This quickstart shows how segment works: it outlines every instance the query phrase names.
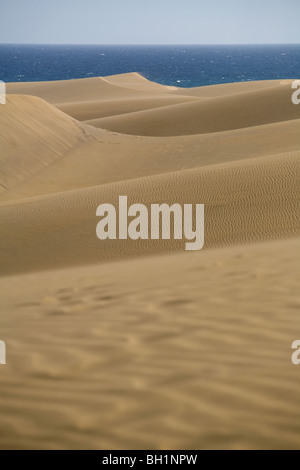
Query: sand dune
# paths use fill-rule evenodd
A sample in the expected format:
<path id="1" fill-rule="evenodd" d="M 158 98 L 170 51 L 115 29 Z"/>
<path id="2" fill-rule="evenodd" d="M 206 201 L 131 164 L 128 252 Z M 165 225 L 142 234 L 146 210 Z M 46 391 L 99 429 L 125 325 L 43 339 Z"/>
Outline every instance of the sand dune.
<path id="1" fill-rule="evenodd" d="M 38 98 L 12 95 L 8 96 L 6 105 L 0 107 L 0 143 L 1 147 L 0 164 L 0 192 L 12 188 L 25 179 L 35 174 L 61 157 L 78 144 L 87 140 L 83 131 L 73 119 Z"/>
<path id="2" fill-rule="evenodd" d="M 153 91 L 156 92 L 158 91 L 165 92 L 177 91 L 179 89 L 177 87 L 169 86 L 162 85 L 148 80 L 140 74 L 136 73 L 129 73 L 127 74 L 122 74 L 106 77 L 102 77 L 107 83 L 122 87 L 122 88 L 131 89 L 142 92 L 146 92 L 148 93 Z"/>
<path id="3" fill-rule="evenodd" d="M 145 204 L 150 210 L 150 205 L 154 203 L 205 204 L 206 212 L 205 247 L 211 247 L 273 239 L 296 235 L 299 231 L 298 211 L 299 207 L 298 188 L 300 152 L 294 154 L 248 160 L 227 164 L 177 172 L 108 185 L 39 197 L 0 205 L 0 215 L 2 223 L 0 227 L 0 236 L 3 251 L 0 275 L 41 269 L 40 270 L 81 264 L 96 263 L 123 258 L 184 250 L 184 240 L 114 240 L 98 241 L 95 232 L 97 223 L 96 210 L 101 203 L 109 203 L 117 207 L 120 194 L 128 196 L 129 204 L 140 203 Z M 22 231 L 17 230 L 21 223 Z"/>
<path id="4" fill-rule="evenodd" d="M 232 83 L 219 85 L 190 88 L 180 88 L 164 86 L 147 80 L 139 74 L 135 73 L 124 74 L 107 77 L 98 77 L 75 80 L 44 82 L 35 82 L 29 83 L 25 82 L 11 83 L 7 83 L 7 92 L 10 94 L 23 94 L 37 96 L 51 103 L 57 104 L 78 102 L 93 101 L 100 99 L 104 100 L 113 98 L 120 99 L 126 98 L 126 95 L 131 97 L 138 96 L 148 96 L 152 94 L 173 95 L 184 95 L 188 97 L 205 98 L 220 96 L 233 95 L 237 93 L 263 89 L 267 89 L 281 85 L 287 85 L 291 86 L 292 80 L 271 80 L 252 82 Z"/>
<path id="5" fill-rule="evenodd" d="M 23 94 L 37 96 L 53 104 L 63 104 L 77 102 L 84 102 L 97 100 L 97 98 L 107 100 L 116 99 L 133 98 L 139 96 L 148 96 L 154 93 L 170 94 L 175 89 L 150 82 L 137 74 L 127 74 L 119 76 L 102 78 L 102 77 L 75 80 L 44 82 L 22 83 L 12 83 L 7 84 L 7 92 L 10 94 Z"/>
<path id="6" fill-rule="evenodd" d="M 229 84 L 185 90 L 156 84 L 135 73 L 116 76 L 57 82 L 8 84 L 8 103 L 0 108 L 0 291 L 0 339 L 7 342 L 7 363 L 0 370 L 1 449 L 299 449 L 299 370 L 291 364 L 291 344 L 297 337 L 299 321 L 299 196 L 300 106 L 291 105 L 291 80 Z M 117 205 L 119 195 L 127 195 L 130 203 L 205 204 L 205 251 L 185 253 L 185 240 L 101 241 L 96 237 L 96 208 L 103 202 Z"/>
<path id="7" fill-rule="evenodd" d="M 262 81 L 251 81 L 236 83 L 227 83 L 219 85 L 188 88 L 179 88 L 176 90 L 176 94 L 181 94 L 187 96 L 200 97 L 205 98 L 209 98 L 227 96 L 231 96 L 243 92 L 247 92 L 261 90 L 266 90 L 270 88 L 277 87 L 281 85 L 287 85 L 291 87 L 293 80 L 266 80 Z"/>
<path id="8" fill-rule="evenodd" d="M 124 95 L 133 97 L 139 94 L 133 90 L 127 89 L 117 86 L 111 85 L 100 77 L 93 78 L 77 80 L 49 82 L 7 84 L 7 92 L 10 94 L 23 94 L 37 96 L 51 103 L 57 104 L 70 103 L 68 102 L 92 101 L 104 95 L 108 99 L 117 98 L 124 98 Z"/>
<path id="9" fill-rule="evenodd" d="M 9 200 L 42 195 L 110 183 L 194 168 L 272 155 L 297 152 L 300 147 L 300 120 L 291 121 L 237 130 L 192 136 L 165 138 L 134 137 L 125 135 L 113 135 L 108 132 L 96 135 L 94 140 L 74 148 L 38 173 L 23 182 L 13 189 L 2 194 L 0 200 Z M 92 132 L 91 127 L 86 127 L 87 134 Z"/>
<path id="10" fill-rule="evenodd" d="M 108 130 L 127 134 L 153 136 L 173 136 L 198 134 L 237 129 L 296 119 L 300 118 L 300 109 L 291 102 L 291 85 L 280 85 L 280 86 L 241 93 L 230 96 L 212 98 L 207 100 L 174 105 L 157 109 L 137 112 L 124 115 L 105 118 L 94 121 L 97 126 Z"/>
<path id="11" fill-rule="evenodd" d="M 161 96 L 139 97 L 129 99 L 115 100 L 104 100 L 89 102 L 79 102 L 61 105 L 57 106 L 60 110 L 80 121 L 88 121 L 88 124 L 94 125 L 98 128 L 96 120 L 105 117 L 126 114 L 142 110 L 162 107 L 185 102 L 194 101 L 192 97 L 165 95 Z"/>

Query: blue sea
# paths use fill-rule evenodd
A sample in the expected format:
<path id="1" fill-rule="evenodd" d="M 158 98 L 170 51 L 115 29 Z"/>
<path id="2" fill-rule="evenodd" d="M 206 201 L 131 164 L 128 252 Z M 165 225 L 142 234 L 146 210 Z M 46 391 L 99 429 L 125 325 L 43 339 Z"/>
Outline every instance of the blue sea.
<path id="1" fill-rule="evenodd" d="M 132 72 L 138 72 L 148 79 L 162 84 L 183 87 L 189 87 L 233 82 L 290 78 L 295 79 L 300 77 L 300 45 L 232 45 L 150 46 L 109 46 L 93 45 L 89 46 L 71 45 L 0 45 L 0 80 L 7 82 L 19 82 L 75 79 Z"/>

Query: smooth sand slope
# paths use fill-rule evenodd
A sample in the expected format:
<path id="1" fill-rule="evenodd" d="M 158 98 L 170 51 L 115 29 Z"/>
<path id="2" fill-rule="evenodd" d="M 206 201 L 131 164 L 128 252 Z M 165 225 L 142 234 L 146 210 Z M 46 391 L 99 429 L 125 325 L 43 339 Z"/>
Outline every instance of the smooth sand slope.
<path id="1" fill-rule="evenodd" d="M 299 119 L 299 109 L 291 102 L 291 86 L 287 84 L 260 90 L 249 91 L 228 96 L 224 96 L 186 103 L 173 105 L 157 109 L 143 111 L 89 121 L 98 127 L 127 134 L 154 136 L 173 136 L 199 134 L 237 129 L 295 119 Z"/>
<path id="2" fill-rule="evenodd" d="M 156 96 L 145 96 L 118 100 L 114 99 L 112 100 L 84 102 L 82 103 L 78 102 L 60 105 L 57 106 L 60 110 L 78 120 L 83 121 L 96 127 L 102 127 L 98 125 L 100 118 L 115 116 L 151 109 L 162 108 L 167 106 L 189 102 L 193 102 L 195 100 L 191 97 L 170 95 Z"/>
<path id="3" fill-rule="evenodd" d="M 184 449 L 300 449 L 299 369 L 291 363 L 291 343 L 299 337 L 299 206 L 300 106 L 291 105 L 291 80 L 220 85 L 186 90 L 152 83 L 135 73 L 117 76 L 58 82 L 8 84 L 8 104 L 0 107 L 0 292 L 0 339 L 7 343 L 7 366 L 0 366 L 0 448 Z M 205 203 L 205 251 L 185 253 L 183 241 L 99 241 L 96 236 L 96 207 L 103 202 L 117 205 L 119 195 L 127 195 L 130 203 Z"/>
<path id="4" fill-rule="evenodd" d="M 291 344 L 299 335 L 299 241 L 285 240 L 280 242 L 207 251 L 193 255 L 179 255 L 76 269 L 0 279 L 1 335 L 7 340 L 9 365 L 0 368 L 0 409 L 1 419 L 0 448 L 5 449 L 231 449 L 299 449 L 300 387 L 299 369 L 291 363 Z"/>
<path id="5" fill-rule="evenodd" d="M 54 162 L 65 154 L 72 148 L 86 140 L 83 132 L 75 121 L 55 108 L 38 98 L 18 95 L 8 96 L 6 105 L 0 107 L 0 146 L 1 150 L 0 159 L 0 192 L 12 188 Z"/>

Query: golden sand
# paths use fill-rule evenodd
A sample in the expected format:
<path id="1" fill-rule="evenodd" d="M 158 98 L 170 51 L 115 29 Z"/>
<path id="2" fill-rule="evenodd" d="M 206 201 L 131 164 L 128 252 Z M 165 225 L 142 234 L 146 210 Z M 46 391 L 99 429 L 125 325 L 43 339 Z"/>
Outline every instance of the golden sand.
<path id="1" fill-rule="evenodd" d="M 167 87 L 147 81 L 137 73 L 117 76 L 58 82 L 8 84 L 8 103 L 0 108 L 0 250 L 0 337 L 7 345 L 7 366 L 0 366 L 0 449 L 300 449 L 299 368 L 291 363 L 291 343 L 299 337 L 299 193 L 300 107 L 291 103 L 291 81 L 250 82 L 189 89 Z M 99 241 L 96 236 L 96 207 L 103 202 L 117 204 L 119 195 L 127 195 L 130 203 L 206 204 L 205 251 L 185 253 L 183 240 L 121 241 Z"/>

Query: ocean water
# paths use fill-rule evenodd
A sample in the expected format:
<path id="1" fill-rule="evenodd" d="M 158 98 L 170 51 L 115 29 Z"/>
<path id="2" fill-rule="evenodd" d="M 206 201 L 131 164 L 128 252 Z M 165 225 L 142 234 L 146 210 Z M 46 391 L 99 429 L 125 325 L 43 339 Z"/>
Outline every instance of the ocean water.
<path id="1" fill-rule="evenodd" d="M 189 87 L 232 82 L 289 78 L 300 79 L 300 45 L 241 45 L 229 46 L 225 45 L 187 46 L 102 46 L 98 45 L 86 46 L 63 45 L 59 46 L 47 45 L 0 45 L 0 80 L 7 82 L 61 80 L 82 78 L 132 72 L 138 72 L 148 79 L 162 84 L 183 87 Z"/>

